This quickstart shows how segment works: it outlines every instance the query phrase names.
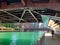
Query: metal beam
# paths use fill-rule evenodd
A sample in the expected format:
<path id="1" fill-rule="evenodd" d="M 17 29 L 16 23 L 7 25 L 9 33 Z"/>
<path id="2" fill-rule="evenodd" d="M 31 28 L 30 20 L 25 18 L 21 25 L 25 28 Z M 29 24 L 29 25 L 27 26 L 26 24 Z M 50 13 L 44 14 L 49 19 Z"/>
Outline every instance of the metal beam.
<path id="1" fill-rule="evenodd" d="M 60 17 L 50 16 L 49 15 L 50 19 L 55 20 L 59 20 L 60 22 Z"/>
<path id="2" fill-rule="evenodd" d="M 13 21 L 11 22 L 16 22 L 10 19 L 8 19 L 1 17 L 0 18 L 1 19 L 9 22 Z"/>
<path id="3" fill-rule="evenodd" d="M 39 21 L 38 20 L 33 14 L 30 10 L 28 10 L 29 12 L 38 23 Z"/>
<path id="4" fill-rule="evenodd" d="M 36 31 L 49 31 L 54 29 L 51 29 L 47 27 L 48 28 L 45 27 L 43 28 L 27 28 L 23 30 L 25 30 Z"/>
<path id="5" fill-rule="evenodd" d="M 43 15 L 35 11 L 31 10 L 32 11 L 40 15 L 40 16 Z M 47 16 L 46 14 L 45 16 Z"/>
<path id="6" fill-rule="evenodd" d="M 24 16 L 25 12 L 25 10 L 24 10 L 21 16 L 21 20 L 23 16 Z M 20 23 L 22 21 L 20 20 L 19 20 Z"/>
<path id="7" fill-rule="evenodd" d="M 25 9 L 23 7 L 19 8 L 21 7 L 17 8 L 12 8 L 4 9 L 0 9 L 0 11 L 10 11 L 20 9 Z"/>
<path id="8" fill-rule="evenodd" d="M 20 7 L 16 8 L 10 8 L 4 9 L 0 9 L 0 11 L 4 11 L 2 10 L 7 11 L 9 11 L 21 9 L 25 9 L 29 8 L 30 10 L 37 9 L 44 9 L 46 8 L 42 8 L 34 7 Z"/>
<path id="9" fill-rule="evenodd" d="M 25 0 L 21 0 L 22 4 L 25 6 L 26 5 L 24 1 Z"/>
<path id="10" fill-rule="evenodd" d="M 0 11 L 4 11 L 2 10 L 7 11 L 17 10 L 20 9 L 18 10 L 23 9 L 31 8 L 35 9 L 32 7 L 19 7 L 17 8 L 12 8 L 4 9 L 0 9 Z"/>
<path id="11" fill-rule="evenodd" d="M 57 17 L 57 13 L 56 12 L 55 17 Z"/>
<path id="12" fill-rule="evenodd" d="M 51 19 L 55 20 L 59 20 L 60 22 L 60 17 L 52 16 L 48 15 L 44 15 L 42 16 L 46 16 L 50 18 Z M 40 15 L 43 15 L 39 13 L 38 12 L 31 10 L 34 12 Z"/>
<path id="13" fill-rule="evenodd" d="M 25 20 L 21 19 L 18 17 L 6 11 L 2 11 L 18 19 L 19 20 L 23 20 L 23 21 Z"/>

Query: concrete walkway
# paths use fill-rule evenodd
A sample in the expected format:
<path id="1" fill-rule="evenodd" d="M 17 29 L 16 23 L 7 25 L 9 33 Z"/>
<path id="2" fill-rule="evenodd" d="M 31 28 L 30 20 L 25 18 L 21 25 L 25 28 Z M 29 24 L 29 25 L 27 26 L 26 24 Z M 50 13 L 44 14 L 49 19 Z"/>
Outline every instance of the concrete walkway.
<path id="1" fill-rule="evenodd" d="M 44 41 L 43 39 L 43 44 L 41 45 L 60 45 L 60 40 L 56 39 L 52 39 L 52 37 L 50 36 L 45 36 Z"/>
<path id="2" fill-rule="evenodd" d="M 51 37 L 46 37 L 46 39 L 47 45 L 60 45 L 60 40 L 56 39 L 52 39 Z"/>

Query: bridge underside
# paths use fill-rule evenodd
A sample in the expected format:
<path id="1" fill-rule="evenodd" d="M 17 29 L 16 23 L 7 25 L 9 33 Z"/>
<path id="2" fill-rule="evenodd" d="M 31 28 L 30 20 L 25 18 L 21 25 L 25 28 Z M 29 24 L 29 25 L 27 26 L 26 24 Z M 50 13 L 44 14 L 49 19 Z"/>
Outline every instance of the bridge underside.
<path id="1" fill-rule="evenodd" d="M 30 7 L 31 8 L 27 7 L 24 8 L 19 8 L 7 9 L 2 10 L 1 8 L 0 13 L 0 20 L 1 18 L 0 22 L 16 22 L 14 23 L 19 22 L 39 22 L 37 23 L 42 22 L 43 22 L 44 19 L 41 18 L 43 18 L 42 15 L 45 16 L 43 15 L 47 16 L 46 19 L 48 17 L 53 19 L 53 16 L 55 21 L 56 19 L 59 20 L 60 18 L 56 17 L 55 19 L 56 14 L 57 16 L 57 11 L 45 8 L 32 8 Z"/>

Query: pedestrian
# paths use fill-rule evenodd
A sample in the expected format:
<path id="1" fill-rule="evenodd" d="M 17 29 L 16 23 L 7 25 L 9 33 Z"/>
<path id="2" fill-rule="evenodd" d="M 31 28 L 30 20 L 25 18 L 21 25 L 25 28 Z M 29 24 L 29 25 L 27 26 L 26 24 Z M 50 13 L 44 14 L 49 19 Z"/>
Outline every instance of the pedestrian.
<path id="1" fill-rule="evenodd" d="M 52 35 L 52 40 L 54 37 L 54 30 L 51 31 Z"/>

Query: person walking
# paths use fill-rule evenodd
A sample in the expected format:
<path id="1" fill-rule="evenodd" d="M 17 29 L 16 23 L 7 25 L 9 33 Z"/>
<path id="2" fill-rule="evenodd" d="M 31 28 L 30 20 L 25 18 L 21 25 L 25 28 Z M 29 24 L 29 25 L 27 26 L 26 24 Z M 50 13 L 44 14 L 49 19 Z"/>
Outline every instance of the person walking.
<path id="1" fill-rule="evenodd" d="M 54 39 L 54 30 L 51 31 L 52 35 L 52 39 Z"/>

